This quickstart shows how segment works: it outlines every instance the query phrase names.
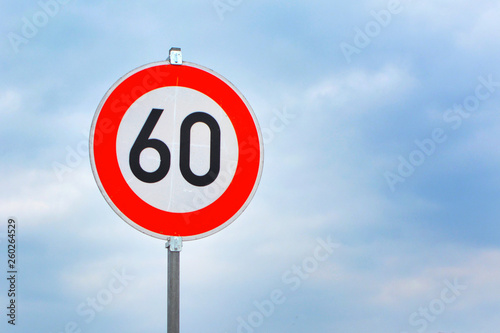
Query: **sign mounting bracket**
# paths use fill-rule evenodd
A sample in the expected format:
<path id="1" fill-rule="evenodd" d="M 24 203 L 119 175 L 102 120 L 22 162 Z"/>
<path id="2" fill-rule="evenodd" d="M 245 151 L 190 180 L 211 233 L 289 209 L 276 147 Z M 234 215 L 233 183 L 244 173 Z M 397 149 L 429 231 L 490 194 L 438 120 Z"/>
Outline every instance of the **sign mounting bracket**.
<path id="1" fill-rule="evenodd" d="M 176 47 L 172 47 L 169 51 L 169 56 L 167 59 L 167 61 L 169 61 L 171 65 L 182 65 L 183 61 L 182 60 L 182 53 L 181 48 Z"/>

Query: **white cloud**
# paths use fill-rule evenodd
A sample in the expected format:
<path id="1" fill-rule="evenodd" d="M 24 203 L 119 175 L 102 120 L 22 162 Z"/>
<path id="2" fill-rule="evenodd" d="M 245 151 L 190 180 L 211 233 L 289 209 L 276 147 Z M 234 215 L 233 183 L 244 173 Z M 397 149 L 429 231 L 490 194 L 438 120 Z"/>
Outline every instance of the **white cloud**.
<path id="1" fill-rule="evenodd" d="M 500 288 L 497 283 L 500 278 L 500 251 L 495 249 L 455 248 L 450 246 L 443 248 L 438 247 L 424 252 L 430 255 L 435 254 L 439 259 L 426 262 L 424 260 L 419 263 L 419 268 L 412 273 L 391 278 L 387 276 L 380 276 L 382 279 L 372 282 L 380 284 L 375 290 L 373 301 L 378 305 L 391 307 L 396 309 L 405 304 L 419 304 L 424 305 L 434 298 L 439 298 L 446 281 L 452 282 L 457 280 L 459 284 L 466 286 L 467 290 L 463 292 L 464 296 L 459 308 L 465 311 L 490 302 L 500 298 Z M 400 253 L 398 263 L 404 262 L 405 253 Z M 442 257 L 440 253 L 446 253 Z"/>
<path id="2" fill-rule="evenodd" d="M 489 0 L 481 0 L 472 2 L 465 0 L 439 0 L 435 1 L 429 0 L 406 0 L 405 3 L 408 9 L 408 15 L 421 23 L 420 28 L 427 30 L 446 29 L 455 31 L 459 31 L 470 24 L 474 17 L 484 9 L 489 7 L 495 1 Z"/>
<path id="3" fill-rule="evenodd" d="M 388 65 L 378 71 L 367 71 L 363 69 L 353 69 L 326 79 L 314 86 L 310 88 L 306 95 L 307 100 L 307 104 L 328 103 L 328 107 L 338 112 L 351 113 L 360 113 L 369 112 L 383 105 L 389 105 L 394 102 L 401 99 L 413 89 L 417 85 L 418 81 L 409 73 L 403 68 L 399 68 L 393 65 Z"/>
<path id="4" fill-rule="evenodd" d="M 71 214 L 71 212 L 81 208 L 82 203 L 88 195 L 89 189 L 93 189 L 93 179 L 87 168 L 73 171 L 75 173 L 63 183 L 58 182 L 56 177 L 51 169 L 47 170 L 41 169 L 25 169 L 20 168 L 10 171 L 4 170 L 5 177 L 3 181 L 3 188 L 6 190 L 1 194 L 2 198 L 0 205 L 0 214 L 7 216 L 15 216 L 19 218 L 22 224 L 28 228 L 44 225 L 48 227 L 53 224 L 60 223 L 60 219 Z"/>
<path id="5" fill-rule="evenodd" d="M 498 19 L 500 15 L 500 4 L 494 3 L 489 6 L 485 6 L 481 12 L 475 17 L 471 17 L 472 25 L 468 30 L 460 32 L 456 37 L 457 43 L 460 46 L 471 51 L 475 51 L 479 49 L 489 49 L 493 48 L 498 49 L 497 42 L 500 37 L 500 23 Z"/>
<path id="6" fill-rule="evenodd" d="M 21 107 L 22 103 L 22 97 L 21 92 L 13 89 L 9 89 L 4 91 L 0 91 L 0 114 L 3 118 L 7 115 L 15 113 L 19 111 Z"/>

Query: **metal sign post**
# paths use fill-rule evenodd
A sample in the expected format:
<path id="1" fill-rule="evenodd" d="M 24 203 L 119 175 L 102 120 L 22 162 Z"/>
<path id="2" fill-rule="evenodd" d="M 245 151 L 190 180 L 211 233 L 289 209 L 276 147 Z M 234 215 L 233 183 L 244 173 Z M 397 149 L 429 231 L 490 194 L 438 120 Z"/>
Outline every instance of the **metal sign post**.
<path id="1" fill-rule="evenodd" d="M 180 252 L 182 248 L 182 237 L 172 237 L 167 241 L 166 246 L 168 249 L 168 257 L 167 288 L 167 333 L 180 333 Z M 168 60 L 172 65 L 182 65 L 182 54 L 180 48 L 170 48 Z"/>
<path id="2" fill-rule="evenodd" d="M 180 252 L 182 248 L 182 237 L 172 237 L 167 241 L 166 246 L 168 250 L 168 257 L 167 288 L 167 333 L 179 333 L 180 331 L 180 278 Z"/>
<path id="3" fill-rule="evenodd" d="M 183 55 L 180 48 L 170 48 L 168 60 L 143 65 L 131 71 L 119 79 L 107 92 L 97 108 L 91 127 L 89 146 L 92 171 L 100 191 L 110 206 L 127 224 L 148 235 L 167 241 L 168 257 L 167 288 L 167 333 L 180 333 L 180 253 L 183 241 L 194 240 L 211 235 L 228 226 L 245 210 L 255 193 L 260 180 L 263 166 L 263 140 L 257 120 L 249 103 L 234 85 L 218 73 L 199 65 L 183 61 Z"/>

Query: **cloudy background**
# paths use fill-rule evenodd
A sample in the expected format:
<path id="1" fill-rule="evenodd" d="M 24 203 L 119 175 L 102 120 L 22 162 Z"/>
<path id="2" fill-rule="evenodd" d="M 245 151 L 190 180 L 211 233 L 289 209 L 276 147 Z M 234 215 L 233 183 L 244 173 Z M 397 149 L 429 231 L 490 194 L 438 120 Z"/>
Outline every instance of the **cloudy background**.
<path id="1" fill-rule="evenodd" d="M 500 136 L 500 1 L 431 0 L 301 1 L 228 0 L 150 1 L 134 2 L 45 0 L 2 2 L 0 13 L 0 161 L 1 183 L 0 200 L 2 276 L 7 274 L 6 234 L 8 217 L 18 219 L 18 316 L 15 328 L 6 323 L 7 281 L 1 278 L 2 332 L 166 332 L 166 254 L 164 242 L 142 234 L 123 222 L 109 207 L 98 190 L 90 168 L 87 139 L 95 109 L 110 86 L 125 73 L 144 64 L 165 59 L 171 46 L 182 47 L 184 59 L 211 68 L 229 79 L 244 94 L 252 106 L 265 135 L 265 164 L 260 186 L 251 204 L 236 222 L 211 237 L 185 243 L 181 255 L 181 328 L 183 332 L 285 332 L 400 333 L 421 332 L 470 333 L 498 331 L 500 290 Z"/>

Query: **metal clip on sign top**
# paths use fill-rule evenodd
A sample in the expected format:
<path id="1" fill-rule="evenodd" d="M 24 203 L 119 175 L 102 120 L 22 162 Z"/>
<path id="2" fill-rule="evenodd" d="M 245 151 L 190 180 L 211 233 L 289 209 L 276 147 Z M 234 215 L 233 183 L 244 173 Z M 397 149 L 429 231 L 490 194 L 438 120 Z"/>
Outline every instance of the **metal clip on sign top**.
<path id="1" fill-rule="evenodd" d="M 167 60 L 168 61 L 173 65 L 182 65 L 182 55 L 181 48 L 173 47 L 169 50 L 169 56 Z"/>

